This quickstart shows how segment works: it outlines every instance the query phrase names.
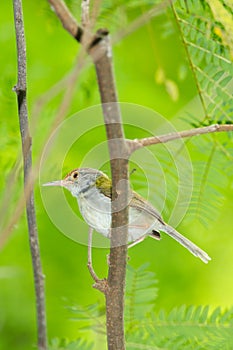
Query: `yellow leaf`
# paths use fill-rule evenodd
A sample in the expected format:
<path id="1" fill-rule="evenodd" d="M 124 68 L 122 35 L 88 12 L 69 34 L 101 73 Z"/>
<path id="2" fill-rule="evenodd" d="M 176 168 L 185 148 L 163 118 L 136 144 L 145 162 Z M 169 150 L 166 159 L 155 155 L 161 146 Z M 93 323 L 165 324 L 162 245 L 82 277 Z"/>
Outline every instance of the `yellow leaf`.
<path id="1" fill-rule="evenodd" d="M 165 82 L 166 91 L 173 101 L 177 101 L 179 98 L 179 90 L 177 85 L 173 80 L 167 79 Z"/>

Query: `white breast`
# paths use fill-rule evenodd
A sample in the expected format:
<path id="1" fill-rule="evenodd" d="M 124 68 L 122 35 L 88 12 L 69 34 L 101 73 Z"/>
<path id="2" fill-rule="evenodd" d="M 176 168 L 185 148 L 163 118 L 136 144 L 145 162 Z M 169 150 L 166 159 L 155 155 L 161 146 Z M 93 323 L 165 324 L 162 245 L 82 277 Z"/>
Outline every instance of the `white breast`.
<path id="1" fill-rule="evenodd" d="M 88 225 L 92 227 L 98 232 L 102 234 L 108 238 L 111 225 L 111 203 L 110 199 L 102 194 L 94 188 L 91 188 L 88 193 L 88 200 L 85 193 L 80 195 L 78 201 L 80 211 L 84 219 Z"/>
<path id="2" fill-rule="evenodd" d="M 88 194 L 88 200 L 86 193 L 80 195 L 78 201 L 80 211 L 83 217 L 87 224 L 106 237 L 109 237 L 110 230 L 111 224 L 111 202 L 109 198 L 100 193 L 93 187 Z M 128 241 L 131 242 L 145 235 L 150 233 L 152 229 L 159 230 L 160 226 L 161 226 L 156 218 L 149 214 L 135 208 L 130 207 L 129 212 L 129 224 Z"/>

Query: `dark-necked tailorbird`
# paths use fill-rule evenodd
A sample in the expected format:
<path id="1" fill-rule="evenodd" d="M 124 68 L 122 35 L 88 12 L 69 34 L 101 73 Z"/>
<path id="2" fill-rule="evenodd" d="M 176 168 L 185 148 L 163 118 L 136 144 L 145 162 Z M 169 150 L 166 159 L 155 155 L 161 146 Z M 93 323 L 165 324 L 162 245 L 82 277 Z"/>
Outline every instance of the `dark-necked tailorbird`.
<path id="1" fill-rule="evenodd" d="M 45 183 L 44 186 L 61 186 L 70 191 L 73 196 L 77 199 L 80 211 L 84 219 L 88 225 L 106 237 L 110 238 L 111 218 L 111 192 L 112 186 L 111 181 L 107 175 L 98 170 L 90 168 L 79 168 L 70 172 L 63 180 Z M 178 232 L 172 227 L 165 223 L 157 210 L 146 200 L 134 191 L 130 190 L 129 197 L 129 213 L 128 236 L 128 241 L 132 242 L 131 246 L 149 236 L 156 239 L 160 239 L 160 231 L 164 232 L 170 236 L 186 248 L 195 256 L 201 259 L 204 263 L 208 263 L 211 258 L 200 248 Z"/>

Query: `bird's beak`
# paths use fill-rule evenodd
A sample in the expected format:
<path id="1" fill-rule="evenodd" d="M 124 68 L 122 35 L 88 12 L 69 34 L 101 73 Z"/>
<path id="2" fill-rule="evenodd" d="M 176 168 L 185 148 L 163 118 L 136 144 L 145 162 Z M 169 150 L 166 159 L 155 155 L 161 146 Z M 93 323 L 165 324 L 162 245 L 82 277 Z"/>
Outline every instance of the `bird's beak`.
<path id="1" fill-rule="evenodd" d="M 57 180 L 59 181 L 54 181 L 43 184 L 43 186 L 59 186 L 64 187 L 64 185 L 63 180 Z"/>

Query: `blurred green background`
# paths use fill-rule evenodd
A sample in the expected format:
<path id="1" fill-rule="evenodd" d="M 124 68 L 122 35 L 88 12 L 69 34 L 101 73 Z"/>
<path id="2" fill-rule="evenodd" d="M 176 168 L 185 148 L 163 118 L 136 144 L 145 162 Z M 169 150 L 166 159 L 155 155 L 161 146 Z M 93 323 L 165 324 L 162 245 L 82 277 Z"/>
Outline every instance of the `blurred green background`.
<path id="1" fill-rule="evenodd" d="M 220 209 L 204 227 L 198 220 L 190 219 L 188 214 L 179 226 L 179 231 L 185 234 L 206 250 L 213 259 L 207 266 L 193 257 L 175 242 L 165 236 L 161 243 L 148 239 L 129 251 L 131 266 L 138 267 L 146 262 L 150 262 L 150 269 L 155 272 L 159 281 L 158 299 L 155 308 L 168 310 L 177 305 L 204 305 L 228 307 L 232 306 L 232 283 L 233 262 L 232 258 L 233 236 L 232 214 L 233 210 L 233 187 L 229 179 L 221 190 L 224 198 Z M 185 58 L 185 53 L 171 19 L 170 15 L 161 15 L 115 44 L 113 49 L 114 59 L 114 67 L 119 98 L 121 102 L 137 104 L 151 108 L 173 123 L 175 127 L 189 128 L 181 119 L 189 112 L 196 113 L 201 117 L 202 113 L 193 78 Z M 79 47 L 73 39 L 65 32 L 45 1 L 36 2 L 23 0 L 28 62 L 28 100 L 34 145 L 33 152 L 34 162 L 37 163 L 64 94 L 68 88 L 64 82 L 62 90 L 54 97 L 50 94 L 46 104 L 41 105 L 41 96 L 64 77 L 76 64 Z M 39 182 L 36 182 L 35 190 L 37 218 L 43 268 L 45 274 L 48 333 L 50 339 L 54 337 L 76 339 L 79 334 L 79 323 L 72 320 L 72 314 L 66 309 L 74 304 L 85 305 L 103 300 L 103 296 L 92 287 L 93 282 L 87 270 L 87 246 L 72 241 L 59 231 L 49 217 L 42 202 Z M 35 323 L 35 304 L 32 269 L 31 264 L 25 215 L 23 215 L 14 228 L 0 252 L 0 349 L 33 349 L 36 342 Z M 0 121 L 1 193 L 1 232 L 13 214 L 22 191 L 22 175 L 21 144 L 19 132 L 16 99 L 12 89 L 16 81 L 17 68 L 15 39 L 12 4 L 9 0 L 0 4 L 0 31 L 1 53 L 0 57 L 1 75 L 0 107 L 1 117 Z M 57 163 L 44 181 L 56 180 L 52 176 L 66 173 L 81 164 L 86 154 L 97 144 L 105 141 L 105 132 L 102 126 L 88 132 L 75 143 L 66 155 L 61 155 L 62 164 Z M 74 96 L 66 113 L 66 118 L 81 110 L 99 103 L 99 97 L 93 68 L 89 63 L 80 73 L 74 89 Z M 107 249 L 95 248 L 93 253 L 96 272 L 104 277 L 107 271 L 106 262 Z M 98 24 L 111 28 L 117 34 L 118 19 L 113 16 L 101 16 Z M 139 180 L 143 177 L 143 171 L 139 170 L 132 177 L 132 186 L 144 195 L 146 189 Z M 201 160 L 200 149 L 195 143 L 188 147 L 192 160 Z M 126 128 L 127 137 L 148 136 L 148 132 Z M 164 208 L 164 218 L 168 220 L 169 214 L 173 207 L 172 199 L 168 195 Z M 127 15 L 130 20 L 140 15 L 144 9 L 139 7 L 128 11 Z M 78 215 L 76 202 L 69 195 L 64 195 Z M 89 127 L 90 120 L 80 117 L 80 128 Z M 95 164 L 98 155 L 94 152 L 88 159 L 89 165 Z M 152 187 L 156 189 L 157 181 L 150 164 Z M 157 207 L 156 194 L 151 193 L 150 199 Z M 71 9 L 77 14 L 79 5 L 76 1 Z M 82 224 L 82 234 L 86 237 L 87 227 Z M 162 150 L 154 147 L 151 151 L 158 155 Z M 150 131 L 152 135 L 156 128 L 152 122 Z M 169 184 L 170 178 L 168 170 L 165 177 Z M 108 171 L 108 164 L 103 164 L 103 170 Z M 124 17 L 120 26 L 124 29 Z M 139 164 L 143 168 L 143 158 Z M 56 200 L 53 206 L 59 206 Z M 99 125 L 103 121 L 99 118 Z"/>

